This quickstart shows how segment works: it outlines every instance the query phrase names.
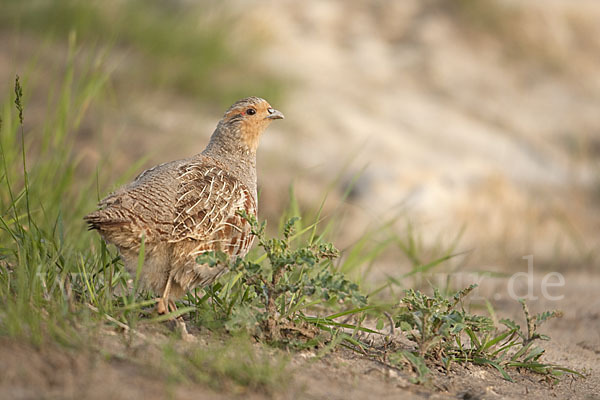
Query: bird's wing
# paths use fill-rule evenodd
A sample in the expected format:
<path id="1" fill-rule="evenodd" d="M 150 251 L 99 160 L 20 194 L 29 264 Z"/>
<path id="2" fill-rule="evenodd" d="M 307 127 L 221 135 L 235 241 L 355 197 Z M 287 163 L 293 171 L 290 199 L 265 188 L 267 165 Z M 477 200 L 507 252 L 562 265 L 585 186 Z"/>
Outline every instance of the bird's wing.
<path id="1" fill-rule="evenodd" d="M 253 240 L 248 222 L 238 214 L 238 210 L 244 210 L 250 215 L 256 215 L 256 202 L 253 193 L 240 181 L 218 167 L 195 163 L 191 163 L 181 167 L 178 176 L 179 183 L 176 196 L 175 211 L 175 217 L 170 242 L 193 241 L 193 247 L 188 256 L 197 255 L 207 251 L 218 250 L 225 252 L 231 255 L 245 255 Z"/>

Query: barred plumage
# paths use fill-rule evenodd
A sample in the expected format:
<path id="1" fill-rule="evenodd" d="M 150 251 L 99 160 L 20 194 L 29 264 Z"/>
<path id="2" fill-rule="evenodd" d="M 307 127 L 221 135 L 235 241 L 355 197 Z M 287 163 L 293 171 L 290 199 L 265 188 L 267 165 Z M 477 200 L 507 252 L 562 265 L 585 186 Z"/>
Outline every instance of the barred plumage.
<path id="1" fill-rule="evenodd" d="M 143 172 L 131 183 L 115 191 L 100 202 L 99 210 L 84 217 L 90 228 L 98 231 L 106 241 L 117 246 L 127 268 L 131 271 L 136 270 L 142 239 L 145 245 L 145 261 L 142 271 L 142 280 L 149 288 L 162 295 L 159 304 L 159 312 L 166 311 L 167 303 L 174 307 L 172 300 L 182 296 L 188 290 L 211 283 L 223 270 L 196 263 L 197 256 L 207 251 L 220 250 L 233 257 L 245 256 L 253 241 L 249 224 L 238 214 L 239 209 L 256 216 L 257 210 L 256 187 L 256 151 L 260 135 L 272 120 L 284 117 L 261 98 L 251 97 L 237 102 L 229 108 L 215 130 L 207 147 L 202 153 L 187 159 L 161 164 Z"/>

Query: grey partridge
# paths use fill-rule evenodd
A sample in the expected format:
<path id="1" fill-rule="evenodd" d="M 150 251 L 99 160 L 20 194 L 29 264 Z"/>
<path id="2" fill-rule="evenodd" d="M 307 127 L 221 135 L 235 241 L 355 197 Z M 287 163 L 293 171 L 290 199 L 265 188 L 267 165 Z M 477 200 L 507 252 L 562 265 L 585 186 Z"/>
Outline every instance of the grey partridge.
<path id="1" fill-rule="evenodd" d="M 249 97 L 233 103 L 219 122 L 205 150 L 190 158 L 160 164 L 141 173 L 130 183 L 116 190 L 101 201 L 98 210 L 84 217 L 90 228 L 97 230 L 105 241 L 117 247 L 127 269 L 132 273 L 136 272 L 142 239 L 145 247 L 144 262 L 141 271 L 141 281 L 157 294 L 162 294 L 157 303 L 159 313 L 175 310 L 174 301 L 191 289 L 210 284 L 224 271 L 224 267 L 211 267 L 197 263 L 198 256 L 207 251 L 222 251 L 232 257 L 243 257 L 248 251 L 253 241 L 248 222 L 238 214 L 239 209 L 255 217 L 257 212 L 256 152 L 261 134 L 273 120 L 285 118 L 282 113 L 274 109 L 263 98 Z"/>

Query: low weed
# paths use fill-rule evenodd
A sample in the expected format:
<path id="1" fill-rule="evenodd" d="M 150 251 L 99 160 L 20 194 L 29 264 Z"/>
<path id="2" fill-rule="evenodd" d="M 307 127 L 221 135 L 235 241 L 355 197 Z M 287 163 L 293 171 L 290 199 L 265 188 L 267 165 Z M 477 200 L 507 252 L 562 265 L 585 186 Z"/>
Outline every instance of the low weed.
<path id="1" fill-rule="evenodd" d="M 298 337 L 312 339 L 319 333 L 315 328 L 320 327 L 326 330 L 339 324 L 333 320 L 335 316 L 316 317 L 310 314 L 319 311 L 343 310 L 345 315 L 364 312 L 368 299 L 359 291 L 359 287 L 335 269 L 332 261 L 340 254 L 333 244 L 314 236 L 305 241 L 300 239 L 314 227 L 309 226 L 296 233 L 294 227 L 299 217 L 293 217 L 284 224 L 281 238 L 267 238 L 265 232 L 266 222 L 259 223 L 255 217 L 242 212 L 242 216 L 249 222 L 261 252 L 253 261 L 249 258 L 230 260 L 225 253 L 208 252 L 198 258 L 198 263 L 211 265 L 226 264 L 231 273 L 225 284 L 217 283 L 207 290 L 205 295 L 193 303 L 199 311 L 208 299 L 214 315 L 222 320 L 227 329 L 234 331 L 242 329 L 253 331 L 258 336 L 273 342 L 289 342 Z"/>
<path id="2" fill-rule="evenodd" d="M 527 330 L 523 331 L 520 326 L 510 319 L 499 320 L 502 327 L 496 326 L 490 317 L 471 314 L 463 309 L 463 299 L 478 285 L 473 285 L 459 291 L 449 298 L 441 295 L 436 288 L 432 297 L 411 289 L 407 290 L 395 314 L 394 322 L 415 344 L 417 350 L 411 351 L 402 350 L 393 358 L 397 361 L 401 355 L 418 374 L 417 380 L 422 381 L 429 371 L 426 366 L 427 362 L 441 363 L 447 371 L 452 363 L 488 365 L 497 369 L 506 380 L 513 381 L 506 368 L 521 368 L 556 377 L 566 373 L 583 376 L 576 371 L 557 365 L 544 363 L 540 360 L 545 351 L 542 347 L 533 345 L 539 340 L 547 340 L 551 338 L 537 332 L 538 326 L 550 319 L 560 317 L 561 313 L 557 311 L 550 311 L 531 316 L 524 300 L 520 301 L 526 320 Z"/>

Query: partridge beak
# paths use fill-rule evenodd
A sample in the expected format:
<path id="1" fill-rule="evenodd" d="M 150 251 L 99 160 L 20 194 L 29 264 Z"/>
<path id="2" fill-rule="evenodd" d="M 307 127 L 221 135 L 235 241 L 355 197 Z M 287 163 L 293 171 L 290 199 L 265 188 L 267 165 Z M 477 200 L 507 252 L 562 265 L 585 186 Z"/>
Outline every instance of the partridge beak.
<path id="1" fill-rule="evenodd" d="M 284 119 L 284 115 L 279 111 L 272 108 L 269 108 L 268 111 L 269 115 L 265 118 L 268 119 L 273 119 L 271 120 L 278 119 Z"/>

